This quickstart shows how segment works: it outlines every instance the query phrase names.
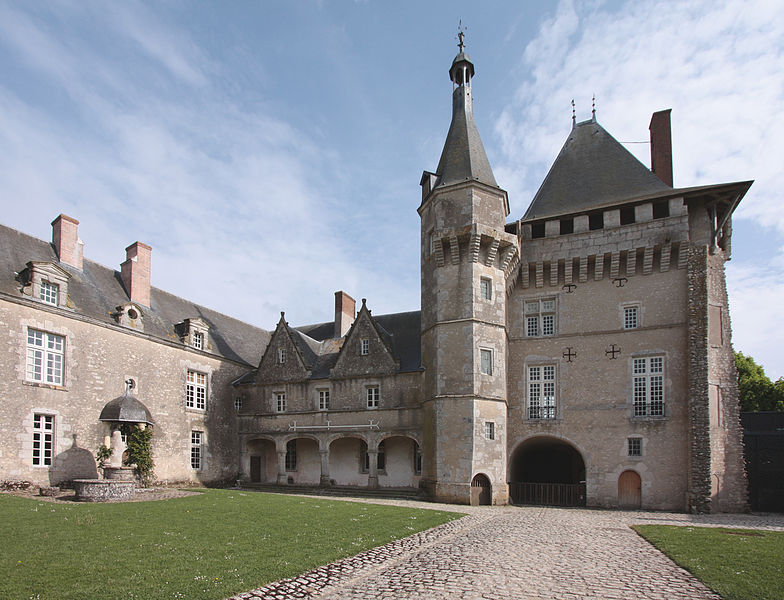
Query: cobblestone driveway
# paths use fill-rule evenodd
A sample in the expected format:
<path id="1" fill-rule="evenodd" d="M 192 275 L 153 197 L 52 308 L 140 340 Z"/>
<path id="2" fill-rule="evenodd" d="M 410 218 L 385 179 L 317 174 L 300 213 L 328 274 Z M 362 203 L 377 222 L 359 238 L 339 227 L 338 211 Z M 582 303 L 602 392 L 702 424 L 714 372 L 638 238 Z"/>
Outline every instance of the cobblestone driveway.
<path id="1" fill-rule="evenodd" d="M 468 512 L 467 517 L 317 569 L 294 579 L 281 581 L 235 597 L 243 599 L 270 598 L 373 599 L 562 599 L 567 600 L 598 599 L 605 600 L 648 599 L 663 600 L 720 598 L 648 544 L 629 528 L 631 524 L 644 523 L 761 528 L 784 530 L 784 515 L 761 516 L 741 515 L 695 515 L 533 507 L 461 507 L 423 503 L 389 501 L 394 504 Z"/>

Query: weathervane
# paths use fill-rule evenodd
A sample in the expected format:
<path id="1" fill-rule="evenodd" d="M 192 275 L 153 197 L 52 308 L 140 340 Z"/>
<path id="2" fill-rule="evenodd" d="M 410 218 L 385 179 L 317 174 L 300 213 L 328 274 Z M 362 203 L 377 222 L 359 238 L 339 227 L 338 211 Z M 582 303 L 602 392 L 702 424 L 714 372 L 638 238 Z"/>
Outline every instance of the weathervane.
<path id="1" fill-rule="evenodd" d="M 596 116 L 596 111 L 595 104 L 596 97 L 595 99 L 595 94 L 593 94 L 592 101 L 592 117 L 595 122 Z"/>
<path id="2" fill-rule="evenodd" d="M 576 117 L 575 102 L 573 98 L 571 101 L 572 110 L 572 114 L 573 128 L 576 124 Z"/>
<path id="3" fill-rule="evenodd" d="M 468 28 L 462 26 L 462 20 L 459 20 L 458 31 L 459 31 L 458 36 L 459 41 L 458 46 L 461 54 L 464 52 L 464 45 L 465 47 L 464 40 L 465 32 Z"/>

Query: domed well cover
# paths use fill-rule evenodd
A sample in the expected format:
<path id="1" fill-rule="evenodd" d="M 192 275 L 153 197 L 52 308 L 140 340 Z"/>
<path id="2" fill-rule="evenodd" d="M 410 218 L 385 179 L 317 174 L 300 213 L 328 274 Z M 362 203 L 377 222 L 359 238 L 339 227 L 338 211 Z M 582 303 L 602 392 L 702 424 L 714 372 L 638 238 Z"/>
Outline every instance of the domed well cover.
<path id="1" fill-rule="evenodd" d="M 145 405 L 132 395 L 125 394 L 112 400 L 105 405 L 98 420 L 108 422 L 121 422 L 154 424 L 151 414 Z"/>

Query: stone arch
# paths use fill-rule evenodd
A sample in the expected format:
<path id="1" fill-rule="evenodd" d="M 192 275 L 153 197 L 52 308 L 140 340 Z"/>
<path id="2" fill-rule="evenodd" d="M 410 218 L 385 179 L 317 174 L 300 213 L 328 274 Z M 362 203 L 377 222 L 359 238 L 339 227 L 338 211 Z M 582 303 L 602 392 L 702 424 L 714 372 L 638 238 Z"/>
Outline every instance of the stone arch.
<path id="1" fill-rule="evenodd" d="M 641 507 L 641 493 L 642 483 L 640 475 L 636 470 L 628 469 L 622 472 L 618 479 L 618 504 L 619 508 L 628 509 L 637 509 Z"/>
<path id="2" fill-rule="evenodd" d="M 246 441 L 243 454 L 241 468 L 243 478 L 253 483 L 276 483 L 278 468 L 277 459 L 277 443 L 273 437 L 260 435 Z"/>
<path id="3" fill-rule="evenodd" d="M 382 435 L 378 440 L 378 448 L 384 443 L 384 469 L 379 469 L 379 487 L 408 488 L 418 488 L 421 471 L 421 459 L 417 462 L 417 451 L 421 446 L 415 436 L 408 433 L 398 433 L 390 432 Z"/>
<path id="4" fill-rule="evenodd" d="M 294 432 L 289 435 L 283 436 L 280 440 L 282 448 L 277 451 L 284 453 L 284 468 L 287 482 L 291 484 L 304 485 L 319 485 L 321 477 L 321 460 L 320 453 L 321 445 L 319 437 L 312 434 Z M 293 448 L 293 456 L 289 450 Z M 288 445 L 293 442 L 293 446 Z"/>
<path id="5" fill-rule="evenodd" d="M 569 440 L 559 436 L 549 435 L 532 435 L 519 442 L 510 455 L 509 468 L 510 493 L 512 503 L 525 504 L 580 506 L 585 505 L 585 490 L 587 466 L 584 455 L 576 445 Z"/>
<path id="6" fill-rule="evenodd" d="M 368 442 L 367 436 L 353 432 L 330 435 L 328 446 L 329 454 L 329 471 L 331 483 L 341 486 L 368 486 L 368 473 L 363 468 L 364 462 L 363 443 L 367 448 Z"/>
<path id="7" fill-rule="evenodd" d="M 470 504 L 473 506 L 482 505 L 488 505 L 492 504 L 492 485 L 488 476 L 483 473 L 477 473 L 473 478 L 471 482 Z"/>

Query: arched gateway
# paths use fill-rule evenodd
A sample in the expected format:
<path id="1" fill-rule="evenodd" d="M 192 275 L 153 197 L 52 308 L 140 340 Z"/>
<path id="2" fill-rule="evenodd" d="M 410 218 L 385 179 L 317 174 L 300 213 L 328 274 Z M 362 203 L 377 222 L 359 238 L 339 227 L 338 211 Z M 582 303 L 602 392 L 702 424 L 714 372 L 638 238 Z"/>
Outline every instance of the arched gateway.
<path id="1" fill-rule="evenodd" d="M 566 506 L 585 506 L 585 464 L 581 455 L 572 445 L 557 438 L 540 436 L 528 440 L 519 445 L 513 453 L 510 463 L 510 499 L 513 504 L 524 504 Z"/>

